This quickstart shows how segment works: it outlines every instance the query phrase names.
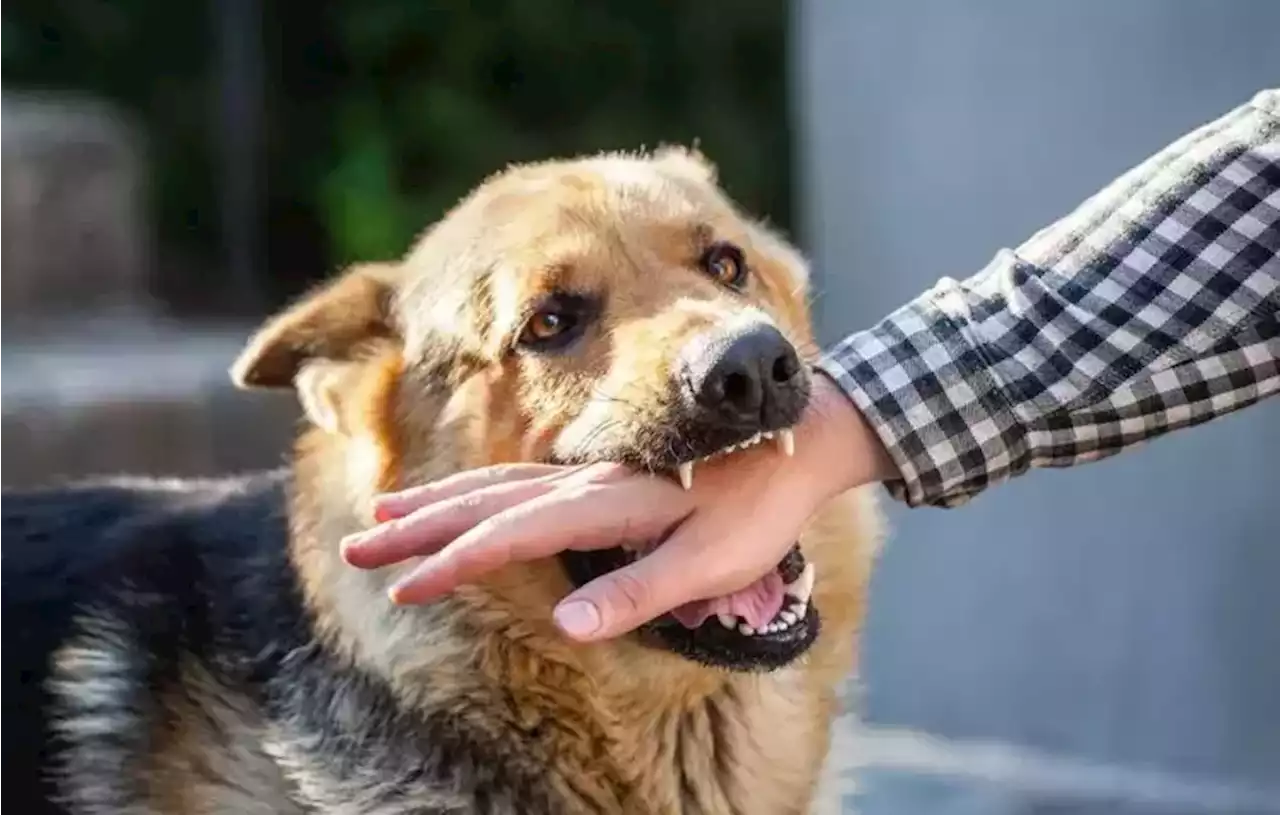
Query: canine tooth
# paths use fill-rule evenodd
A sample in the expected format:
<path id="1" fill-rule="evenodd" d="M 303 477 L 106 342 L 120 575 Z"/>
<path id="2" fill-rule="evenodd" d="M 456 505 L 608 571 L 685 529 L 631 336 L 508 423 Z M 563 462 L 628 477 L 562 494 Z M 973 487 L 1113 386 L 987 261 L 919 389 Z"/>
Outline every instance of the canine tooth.
<path id="1" fill-rule="evenodd" d="M 813 590 L 816 573 L 813 563 L 806 563 L 801 575 L 792 583 L 786 586 L 787 591 L 806 607 Z"/>
<path id="2" fill-rule="evenodd" d="M 685 462 L 680 464 L 678 468 L 680 481 L 683 488 L 687 491 L 691 489 L 693 482 L 693 462 Z"/>
<path id="3" fill-rule="evenodd" d="M 783 610 L 780 615 L 781 619 L 788 625 L 796 623 L 798 619 L 798 616 L 790 610 Z"/>
<path id="4" fill-rule="evenodd" d="M 740 633 L 747 636 L 751 636 L 755 634 L 756 630 L 750 626 L 744 623 L 739 626 L 738 629 Z"/>
<path id="5" fill-rule="evenodd" d="M 789 457 L 794 455 L 795 447 L 794 432 L 788 429 L 778 431 L 776 439 L 779 448 L 785 455 Z"/>
<path id="6" fill-rule="evenodd" d="M 716 615 L 719 622 L 723 627 L 731 631 L 737 629 L 737 619 L 735 615 L 721 613 Z"/>

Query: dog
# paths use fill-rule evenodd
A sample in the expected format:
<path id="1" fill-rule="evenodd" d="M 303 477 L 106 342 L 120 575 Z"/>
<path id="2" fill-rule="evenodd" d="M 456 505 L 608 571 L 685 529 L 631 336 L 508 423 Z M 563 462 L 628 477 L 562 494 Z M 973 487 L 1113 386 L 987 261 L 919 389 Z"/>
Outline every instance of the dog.
<path id="1" fill-rule="evenodd" d="M 3 495 L 6 795 L 22 812 L 119 813 L 801 813 L 815 801 L 841 685 L 851 671 L 879 529 L 875 503 L 863 489 L 840 496 L 822 509 L 779 568 L 783 610 L 758 632 L 729 614 L 684 623 L 668 615 L 609 642 L 576 645 L 555 630 L 549 611 L 566 592 L 639 556 L 632 547 L 573 553 L 506 567 L 427 606 L 396 607 L 385 592 L 407 566 L 361 572 L 340 560 L 339 540 L 373 524 L 373 496 L 478 466 L 515 462 L 619 462 L 672 479 L 695 479 L 702 458 L 769 442 L 784 456 L 809 397 L 816 351 L 808 312 L 806 263 L 784 237 L 744 214 L 720 187 L 712 162 L 695 150 L 666 148 L 515 165 L 487 179 L 423 234 L 399 262 L 356 264 L 270 319 L 249 342 L 231 372 L 240 387 L 295 390 L 306 418 L 286 468 L 234 478 L 179 481 L 108 479 Z"/>

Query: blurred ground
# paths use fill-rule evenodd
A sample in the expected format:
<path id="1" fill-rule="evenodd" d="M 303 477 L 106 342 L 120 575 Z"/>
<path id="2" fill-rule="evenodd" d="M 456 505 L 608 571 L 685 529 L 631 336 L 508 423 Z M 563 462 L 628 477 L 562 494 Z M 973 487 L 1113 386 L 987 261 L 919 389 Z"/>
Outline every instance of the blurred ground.
<path id="1" fill-rule="evenodd" d="M 830 784 L 822 812 L 953 815 L 1106 814 L 1119 815 L 1269 815 L 1280 812 L 1280 791 L 1273 787 L 1255 787 L 1170 773 L 1155 767 L 1132 767 L 1093 762 L 1078 756 L 1056 754 L 996 741 L 956 740 L 905 729 L 866 726 L 848 714 L 837 726 L 831 753 Z"/>

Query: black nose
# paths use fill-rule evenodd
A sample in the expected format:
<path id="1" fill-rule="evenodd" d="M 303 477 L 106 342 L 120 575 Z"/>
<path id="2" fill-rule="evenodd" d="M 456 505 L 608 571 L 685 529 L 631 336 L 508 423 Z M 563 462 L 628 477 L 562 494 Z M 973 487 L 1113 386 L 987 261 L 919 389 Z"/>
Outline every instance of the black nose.
<path id="1" fill-rule="evenodd" d="M 769 428 L 786 425 L 795 420 L 795 402 L 804 400 L 796 381 L 802 367 L 793 345 L 775 327 L 765 324 L 758 324 L 744 330 L 696 343 L 687 350 L 684 361 L 685 385 L 698 407 L 724 421 L 743 426 Z"/>

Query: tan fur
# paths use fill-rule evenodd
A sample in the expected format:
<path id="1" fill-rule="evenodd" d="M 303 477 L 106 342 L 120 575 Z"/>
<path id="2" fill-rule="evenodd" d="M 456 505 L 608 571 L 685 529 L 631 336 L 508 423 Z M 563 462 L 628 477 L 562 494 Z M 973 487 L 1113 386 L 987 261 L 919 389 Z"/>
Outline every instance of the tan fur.
<path id="1" fill-rule="evenodd" d="M 714 185 L 714 168 L 699 154 L 668 148 L 652 156 L 616 155 L 515 167 L 489 180 L 425 235 L 399 266 L 359 267 L 268 325 L 235 369 L 241 383 L 274 386 L 295 382 L 326 418 L 297 445 L 294 560 L 329 647 L 390 679 L 403 704 L 448 711 L 544 759 L 555 785 L 582 812 L 803 812 L 813 797 L 837 703 L 836 691 L 851 670 L 877 531 L 875 510 L 864 492 L 842 496 L 824 509 L 802 537 L 803 552 L 817 567 L 816 599 L 824 629 L 811 651 L 791 667 L 766 675 L 730 674 L 643 646 L 629 637 L 590 646 L 573 645 L 552 628 L 549 609 L 571 588 L 555 562 L 513 565 L 431 607 L 393 608 L 383 592 L 404 567 L 363 574 L 339 562 L 337 540 L 370 524 L 373 494 L 483 464 L 537 459 L 618 438 L 662 419 L 675 349 L 701 331 L 752 315 L 772 321 L 810 358 L 815 351 L 805 294 L 807 271 L 797 252 L 778 236 L 742 216 Z M 520 356 L 507 352 L 530 303 L 562 286 L 606 296 L 606 328 L 583 339 L 581 349 L 561 357 Z M 754 275 L 745 300 L 689 269 L 711 238 L 743 246 Z M 303 373 L 310 366 L 330 366 L 323 376 Z"/>

